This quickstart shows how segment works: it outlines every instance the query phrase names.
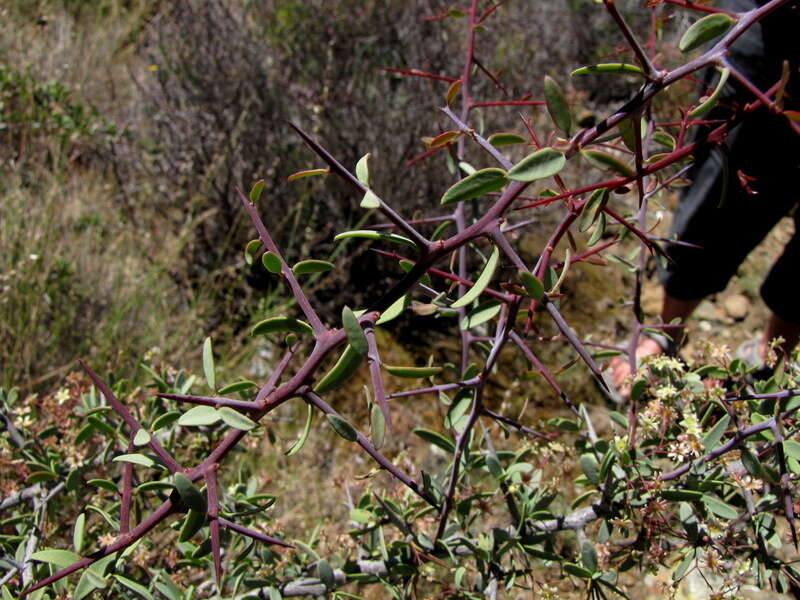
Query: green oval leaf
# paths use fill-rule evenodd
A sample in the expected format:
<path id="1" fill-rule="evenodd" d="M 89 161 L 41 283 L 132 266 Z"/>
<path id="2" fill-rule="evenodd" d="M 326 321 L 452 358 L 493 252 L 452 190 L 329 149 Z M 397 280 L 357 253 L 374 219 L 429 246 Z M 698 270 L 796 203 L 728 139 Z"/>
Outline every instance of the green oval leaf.
<path id="1" fill-rule="evenodd" d="M 274 252 L 269 251 L 262 254 L 262 263 L 266 270 L 274 274 L 279 274 L 282 270 L 282 265 L 280 257 Z"/>
<path id="2" fill-rule="evenodd" d="M 126 454 L 118 456 L 113 459 L 113 462 L 124 462 L 131 463 L 149 468 L 155 466 L 156 462 L 151 458 L 143 454 L 135 453 L 130 454 Z"/>
<path id="3" fill-rule="evenodd" d="M 372 190 L 368 189 L 365 193 L 360 203 L 360 208 L 371 209 L 375 209 L 380 208 L 380 199 Z"/>
<path id="4" fill-rule="evenodd" d="M 234 382 L 225 386 L 219 390 L 219 394 L 230 394 L 240 392 L 248 389 L 257 388 L 258 386 L 256 383 L 249 380 L 243 380 Z"/>
<path id="5" fill-rule="evenodd" d="M 192 538 L 204 525 L 206 521 L 206 516 L 205 512 L 190 509 L 184 518 L 179 535 L 178 540 L 180 542 L 185 542 Z"/>
<path id="6" fill-rule="evenodd" d="M 372 154 L 368 153 L 359 159 L 357 163 L 355 168 L 356 176 L 361 183 L 368 187 L 370 186 L 369 179 L 369 172 L 368 161 Z"/>
<path id="7" fill-rule="evenodd" d="M 599 241 L 605 233 L 606 225 L 606 217 L 604 212 L 600 212 L 596 222 L 595 228 L 592 234 L 587 242 L 587 246 L 591 247 Z"/>
<path id="8" fill-rule="evenodd" d="M 603 63 L 595 65 L 585 66 L 572 71 L 571 76 L 575 76 L 591 74 L 611 74 L 628 73 L 632 74 L 643 75 L 643 72 L 640 67 L 632 64 L 620 63 Z"/>
<path id="9" fill-rule="evenodd" d="M 212 406 L 199 405 L 194 407 L 182 414 L 178 420 L 178 425 L 183 426 L 206 426 L 216 424 L 221 418 L 219 412 Z"/>
<path id="10" fill-rule="evenodd" d="M 594 223 L 597 219 L 601 211 L 607 203 L 609 193 L 607 188 L 601 188 L 593 192 L 583 209 L 581 214 L 581 218 L 579 226 L 579 231 L 584 232 L 588 230 Z"/>
<path id="11" fill-rule="evenodd" d="M 491 320 L 500 313 L 502 307 L 502 303 L 496 300 L 491 300 L 480 305 L 469 311 L 460 324 L 461 328 L 465 330 L 477 327 Z"/>
<path id="12" fill-rule="evenodd" d="M 335 414 L 326 414 L 326 417 L 336 433 L 348 441 L 353 442 L 357 441 L 357 434 L 355 430 L 349 422 L 340 416 Z"/>
<path id="13" fill-rule="evenodd" d="M 714 13 L 706 16 L 695 22 L 684 34 L 681 38 L 678 45 L 679 49 L 683 52 L 688 52 L 724 34 L 735 24 L 736 20 L 728 14 L 722 13 Z"/>
<path id="14" fill-rule="evenodd" d="M 507 174 L 508 178 L 516 181 L 529 182 L 548 177 L 558 174 L 562 170 L 566 163 L 566 159 L 564 154 L 551 148 L 544 148 L 529 155 L 514 166 Z"/>
<path id="15" fill-rule="evenodd" d="M 489 143 L 496 147 L 500 147 L 525 143 L 527 143 L 527 139 L 520 135 L 515 133 L 509 133 L 499 132 L 491 135 L 488 139 Z"/>
<path id="16" fill-rule="evenodd" d="M 307 413 L 305 425 L 300 437 L 285 454 L 287 456 L 293 456 L 301 450 L 307 441 L 313 419 L 313 407 L 309 403 L 307 406 Z"/>
<path id="17" fill-rule="evenodd" d="M 212 390 L 215 390 L 215 367 L 212 346 L 212 342 L 210 337 L 206 337 L 204 341 L 202 358 L 204 374 L 208 385 Z"/>
<path id="18" fill-rule="evenodd" d="M 727 67 L 721 70 L 720 79 L 713 93 L 704 100 L 699 106 L 689 113 L 689 117 L 696 118 L 704 115 L 708 112 L 716 105 L 730 75 L 730 71 Z M 674 139 L 673 144 L 671 150 L 674 150 Z"/>
<path id="19" fill-rule="evenodd" d="M 475 172 L 462 179 L 449 188 L 445 193 L 441 199 L 440 204 L 445 205 L 472 199 L 500 189 L 508 183 L 505 171 L 498 168 L 487 168 Z"/>
<path id="20" fill-rule="evenodd" d="M 154 420 L 151 426 L 153 431 L 157 431 L 172 424 L 174 422 L 181 416 L 181 412 L 174 410 L 163 414 Z"/>
<path id="21" fill-rule="evenodd" d="M 86 520 L 85 513 L 80 513 L 76 519 L 73 531 L 73 546 L 76 552 L 80 554 L 82 550 L 85 531 L 85 524 Z"/>
<path id="22" fill-rule="evenodd" d="M 273 317 L 264 320 L 255 325 L 251 331 L 251 335 L 256 335 L 272 333 L 290 332 L 300 334 L 309 334 L 313 333 L 312 327 L 307 323 L 301 320 L 291 317 Z"/>
<path id="23" fill-rule="evenodd" d="M 564 563 L 563 568 L 566 572 L 582 579 L 592 579 L 592 572 L 576 564 L 572 563 Z"/>
<path id="24" fill-rule="evenodd" d="M 544 296 L 544 292 L 545 292 L 543 283 L 532 273 L 524 270 L 519 270 L 518 273 L 519 278 L 528 295 L 536 300 L 541 300 Z"/>
<path id="25" fill-rule="evenodd" d="M 375 323 L 377 325 L 381 325 L 389 322 L 398 317 L 406 309 L 408 302 L 408 296 L 404 295 L 389 306 L 386 310 L 381 313 L 381 315 Z"/>
<path id="26" fill-rule="evenodd" d="M 181 473 L 175 473 L 173 477 L 173 483 L 180 496 L 181 500 L 188 508 L 199 512 L 205 514 L 207 509 L 206 498 L 188 477 Z"/>
<path id="27" fill-rule="evenodd" d="M 262 179 L 256 182 L 252 187 L 249 194 L 249 200 L 253 203 L 258 201 L 262 193 L 265 186 L 265 181 Z"/>
<path id="28" fill-rule="evenodd" d="M 287 177 L 287 182 L 291 182 L 299 179 L 321 175 L 325 175 L 330 173 L 330 169 L 327 167 L 325 168 L 312 169 L 308 170 L 303 170 L 292 174 Z"/>
<path id="29" fill-rule="evenodd" d="M 635 177 L 635 170 L 617 157 L 605 152 L 597 150 L 582 150 L 581 154 L 589 164 L 596 168 L 603 170 L 609 170 L 614 171 L 627 177 Z"/>
<path id="30" fill-rule="evenodd" d="M 335 588 L 335 578 L 333 570 L 328 562 L 324 559 L 320 559 L 317 564 L 317 571 L 320 579 L 328 590 Z"/>
<path id="31" fill-rule="evenodd" d="M 348 345 L 337 362 L 325 376 L 320 381 L 313 390 L 319 394 L 322 394 L 335 389 L 343 385 L 357 370 L 363 360 L 363 355 L 354 350 Z"/>
<path id="32" fill-rule="evenodd" d="M 450 439 L 439 433 L 425 428 L 416 428 L 412 432 L 425 441 L 434 445 L 450 453 L 455 453 L 455 444 Z"/>
<path id="33" fill-rule="evenodd" d="M 354 313 L 349 307 L 345 306 L 342 311 L 342 319 L 343 327 L 345 331 L 351 348 L 357 353 L 364 356 L 368 353 L 368 344 L 366 336 Z"/>
<path id="34" fill-rule="evenodd" d="M 383 412 L 378 404 L 373 403 L 370 412 L 370 420 L 371 440 L 375 449 L 380 449 L 383 445 L 385 438 L 385 434 L 386 424 Z"/>
<path id="35" fill-rule="evenodd" d="M 229 407 L 224 406 L 219 408 L 218 412 L 224 423 L 231 427 L 241 430 L 248 431 L 256 427 L 258 424 L 245 415 Z"/>
<path id="36" fill-rule="evenodd" d="M 32 485 L 32 484 L 44 482 L 53 480 L 58 478 L 57 474 L 50 471 L 41 470 L 30 473 L 26 479 L 26 484 Z"/>
<path id="37" fill-rule="evenodd" d="M 569 135 L 571 134 L 572 126 L 572 115 L 562 89 L 556 81 L 548 75 L 544 76 L 544 92 L 547 109 L 550 115 L 557 127 Z"/>
<path id="38" fill-rule="evenodd" d="M 703 495 L 702 500 L 708 510 L 718 516 L 724 519 L 736 519 L 739 515 L 738 510 L 732 506 L 714 496 L 706 494 L 707 495 Z"/>
<path id="39" fill-rule="evenodd" d="M 395 366 L 383 364 L 384 369 L 391 374 L 403 378 L 423 378 L 437 375 L 442 371 L 442 367 L 417 367 Z"/>
<path id="40" fill-rule="evenodd" d="M 477 299 L 486 288 L 490 282 L 493 276 L 499 260 L 500 253 L 499 249 L 495 245 L 481 273 L 471 288 L 460 298 L 455 301 L 451 306 L 453 308 L 458 308 L 467 306 Z"/>
<path id="41" fill-rule="evenodd" d="M 64 568 L 69 566 L 81 559 L 81 556 L 71 551 L 58 549 L 46 549 L 35 552 L 30 557 L 30 558 L 37 561 L 49 563 L 61 568 Z"/>
<path id="42" fill-rule="evenodd" d="M 105 479 L 91 479 L 86 482 L 90 485 L 101 488 L 113 493 L 119 493 L 119 489 L 117 485 L 112 481 Z"/>
<path id="43" fill-rule="evenodd" d="M 713 450 L 719 446 L 722 437 L 727 429 L 730 422 L 730 416 L 726 414 L 716 423 L 702 439 L 702 444 L 706 451 L 709 452 Z"/>
<path id="44" fill-rule="evenodd" d="M 386 232 L 382 232 L 371 230 L 354 230 L 338 234 L 334 237 L 334 241 L 340 241 L 345 239 L 354 238 L 378 240 L 402 244 L 415 247 L 415 245 L 413 241 L 403 236 Z"/>
<path id="45" fill-rule="evenodd" d="M 297 275 L 301 275 L 326 272 L 334 268 L 334 264 L 328 261 L 309 259 L 307 260 L 300 261 L 292 267 L 292 271 Z"/>
<path id="46" fill-rule="evenodd" d="M 152 594 L 142 585 L 138 583 L 120 575 L 114 574 L 113 576 L 117 581 L 119 583 L 147 600 L 154 600 Z"/>
<path id="47" fill-rule="evenodd" d="M 245 259 L 246 264 L 251 265 L 254 263 L 255 257 L 261 246 L 261 242 L 260 239 L 255 239 L 250 241 L 246 244 L 244 253 Z"/>
<path id="48" fill-rule="evenodd" d="M 696 501 L 702 499 L 703 493 L 695 490 L 673 489 L 664 489 L 660 491 L 660 496 L 669 501 Z"/>
<path id="49" fill-rule="evenodd" d="M 150 434 L 144 429 L 140 429 L 136 433 L 133 440 L 133 444 L 138 447 L 146 445 L 150 442 L 151 438 Z"/>

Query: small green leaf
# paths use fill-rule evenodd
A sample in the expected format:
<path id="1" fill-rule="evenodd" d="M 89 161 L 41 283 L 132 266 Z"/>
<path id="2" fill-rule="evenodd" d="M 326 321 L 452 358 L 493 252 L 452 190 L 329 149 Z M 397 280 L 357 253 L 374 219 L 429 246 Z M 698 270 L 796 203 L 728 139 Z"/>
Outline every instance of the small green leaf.
<path id="1" fill-rule="evenodd" d="M 26 484 L 30 485 L 43 482 L 50 481 L 57 479 L 58 475 L 50 471 L 45 471 L 35 471 L 29 474 L 26 479 Z"/>
<path id="2" fill-rule="evenodd" d="M 326 272 L 334 268 L 334 264 L 328 261 L 308 259 L 309 260 L 304 260 L 297 263 L 292 267 L 292 271 L 297 275 L 301 275 Z"/>
<path id="3" fill-rule="evenodd" d="M 461 328 L 465 330 L 477 327 L 491 320 L 500 313 L 502 307 L 502 303 L 496 300 L 491 300 L 480 305 L 471 310 L 463 319 L 461 323 Z"/>
<path id="4" fill-rule="evenodd" d="M 142 585 L 134 581 L 120 575 L 114 574 L 113 577 L 123 586 L 129 589 L 147 600 L 154 600 L 152 594 Z"/>
<path id="5" fill-rule="evenodd" d="M 320 395 L 338 388 L 348 381 L 355 373 L 363 361 L 364 356 L 354 350 L 348 345 L 337 362 L 315 387 L 314 391 Z"/>
<path id="6" fill-rule="evenodd" d="M 528 295 L 536 300 L 540 300 L 543 298 L 545 290 L 541 281 L 534 275 L 530 272 L 519 269 L 518 274 L 519 278 Z"/>
<path id="7" fill-rule="evenodd" d="M 558 174 L 562 170 L 566 163 L 566 159 L 564 154 L 551 148 L 544 148 L 531 154 L 523 159 L 508 171 L 507 177 L 512 180 L 526 182 L 531 182 Z"/>
<path id="8" fill-rule="evenodd" d="M 381 315 L 375 323 L 377 325 L 381 325 L 389 322 L 398 317 L 405 309 L 408 303 L 408 296 L 404 295 L 390 305 L 386 310 L 381 313 Z"/>
<path id="9" fill-rule="evenodd" d="M 390 374 L 404 378 L 423 378 L 437 375 L 442 371 L 442 367 L 417 367 L 393 366 L 384 364 L 382 365 Z"/>
<path id="10" fill-rule="evenodd" d="M 205 512 L 190 509 L 184 518 L 179 535 L 178 540 L 180 542 L 185 542 L 191 539 L 205 524 L 206 520 L 206 516 Z"/>
<path id="11" fill-rule="evenodd" d="M 390 233 L 371 230 L 354 230 L 338 234 L 334 237 L 334 241 L 340 241 L 345 239 L 354 238 L 368 239 L 386 241 L 416 247 L 415 243 L 410 239 L 400 235 Z"/>
<path id="12" fill-rule="evenodd" d="M 714 13 L 706 16 L 695 22 L 684 34 L 681 38 L 678 45 L 679 49 L 683 52 L 688 52 L 724 34 L 735 24 L 736 20 L 728 14 L 722 13 Z"/>
<path id="13" fill-rule="evenodd" d="M 607 188 L 601 188 L 593 192 L 583 209 L 581 214 L 581 218 L 579 226 L 579 231 L 584 232 L 588 230 L 595 222 L 599 216 L 609 197 L 609 192 Z"/>
<path id="14" fill-rule="evenodd" d="M 80 554 L 82 550 L 85 530 L 85 524 L 86 522 L 85 513 L 81 513 L 76 519 L 73 531 L 73 546 L 77 554 Z"/>
<path id="15" fill-rule="evenodd" d="M 271 251 L 267 251 L 262 256 L 262 263 L 265 269 L 271 273 L 276 274 L 280 273 L 282 269 L 282 265 L 280 257 L 275 253 Z"/>
<path id="16" fill-rule="evenodd" d="M 547 425 L 564 431 L 576 432 L 580 431 L 580 426 L 577 422 L 561 417 L 555 417 L 557 418 L 552 418 L 547 421 Z"/>
<path id="17" fill-rule="evenodd" d="M 473 285 L 463 296 L 455 301 L 451 306 L 453 308 L 459 308 L 467 306 L 477 299 L 486 288 L 490 282 L 493 276 L 499 260 L 500 253 L 499 249 L 495 246 L 484 267 L 482 272 Z"/>
<path id="18" fill-rule="evenodd" d="M 194 407 L 182 414 L 178 420 L 178 425 L 183 426 L 208 426 L 216 423 L 222 418 L 217 410 L 211 406 L 200 405 Z"/>
<path id="19" fill-rule="evenodd" d="M 87 569 L 81 574 L 72 596 L 73 600 L 82 600 L 97 589 L 103 589 L 107 586 L 105 580 L 98 576 L 91 569 Z"/>
<path id="20" fill-rule="evenodd" d="M 673 489 L 664 489 L 660 491 L 660 496 L 669 501 L 696 501 L 703 498 L 703 493 L 695 490 Z"/>
<path id="21" fill-rule="evenodd" d="M 359 159 L 356 165 L 355 169 L 358 180 L 363 184 L 368 187 L 370 186 L 369 179 L 369 172 L 368 161 L 372 154 L 368 153 Z"/>
<path id="22" fill-rule="evenodd" d="M 248 380 L 241 380 L 227 385 L 220 389 L 219 392 L 222 395 L 231 394 L 258 387 L 258 386 L 255 382 Z"/>
<path id="23" fill-rule="evenodd" d="M 590 74 L 612 74 L 627 73 L 641 75 L 643 74 L 642 69 L 635 65 L 623 63 L 604 63 L 582 67 L 575 70 L 571 73 L 571 76 L 576 76 Z"/>
<path id="24" fill-rule="evenodd" d="M 505 473 L 503 468 L 496 455 L 494 454 L 487 454 L 485 458 L 486 465 L 489 471 L 494 478 L 499 481 L 503 479 Z"/>
<path id="25" fill-rule="evenodd" d="M 727 429 L 730 422 L 730 416 L 726 414 L 720 419 L 702 439 L 702 445 L 708 453 L 718 447 L 721 439 Z"/>
<path id="26" fill-rule="evenodd" d="M 313 329 L 308 323 L 292 317 L 273 317 L 264 320 L 255 325 L 251 331 L 251 335 L 256 335 L 272 333 L 279 333 L 288 332 L 300 334 L 309 334 L 313 333 Z"/>
<path id="27" fill-rule="evenodd" d="M 31 555 L 31 559 L 55 565 L 56 567 L 63 568 L 67 567 L 80 560 L 81 556 L 73 552 L 59 549 L 45 549 L 36 552 Z"/>
<path id="28" fill-rule="evenodd" d="M 365 357 L 369 350 L 366 336 L 357 318 L 349 307 L 345 306 L 342 311 L 342 319 L 343 327 L 345 331 L 351 348 L 357 353 Z"/>
<path id="29" fill-rule="evenodd" d="M 135 464 L 146 467 L 152 467 L 156 465 L 156 462 L 148 456 L 142 454 L 134 453 L 132 454 L 126 454 L 118 456 L 113 459 L 113 462 L 126 462 Z"/>
<path id="30" fill-rule="evenodd" d="M 285 456 L 293 456 L 301 450 L 307 441 L 313 419 L 313 408 L 309 403 L 307 406 L 307 413 L 306 420 L 303 431 L 297 441 L 292 445 L 290 449 L 285 452 Z"/>
<path id="31" fill-rule="evenodd" d="M 519 144 L 526 143 L 527 139 L 520 135 L 513 133 L 501 133 L 492 134 L 488 139 L 489 143 L 496 147 L 500 147 Z"/>
<path id="32" fill-rule="evenodd" d="M 244 254 L 245 256 L 245 261 L 247 265 L 253 265 L 255 258 L 255 256 L 261 247 L 261 243 L 260 239 L 250 240 L 246 245 Z"/>
<path id="33" fill-rule="evenodd" d="M 695 559 L 696 549 L 691 548 L 684 558 L 682 560 L 677 568 L 673 573 L 672 577 L 673 581 L 677 581 L 683 578 Z"/>
<path id="34" fill-rule="evenodd" d="M 134 437 L 133 442 L 134 446 L 143 446 L 149 444 L 151 437 L 149 433 L 144 429 L 140 429 L 136 433 Z"/>
<path id="35" fill-rule="evenodd" d="M 239 430 L 248 431 L 256 427 L 258 425 L 248 417 L 232 408 L 223 406 L 219 408 L 218 412 L 223 421 L 229 426 Z"/>
<path id="36" fill-rule="evenodd" d="M 178 420 L 181 415 L 180 411 L 174 410 L 163 414 L 153 421 L 151 427 L 153 431 L 157 431 L 172 424 L 174 421 Z"/>
<path id="37" fill-rule="evenodd" d="M 183 503 L 189 508 L 199 512 L 205 514 L 207 509 L 206 498 L 201 492 L 187 476 L 181 473 L 175 473 L 173 476 L 173 483 L 179 494 Z"/>
<path id="38" fill-rule="evenodd" d="M 317 571 L 320 579 L 328 590 L 335 588 L 335 577 L 332 569 L 329 563 L 324 559 L 320 559 L 317 564 Z"/>
<path id="39" fill-rule="evenodd" d="M 711 110 L 717 103 L 730 75 L 730 71 L 727 67 L 721 70 L 720 79 L 713 93 L 706 98 L 699 106 L 689 113 L 689 116 L 693 118 L 701 117 Z M 671 150 L 674 149 L 674 141 Z"/>
<path id="40" fill-rule="evenodd" d="M 442 197 L 440 204 L 445 205 L 476 198 L 488 193 L 498 190 L 509 183 L 504 170 L 496 168 L 487 168 L 475 172 L 462 179 L 449 188 Z"/>
<path id="41" fill-rule="evenodd" d="M 706 494 L 701 498 L 707 509 L 716 515 L 724 519 L 736 519 L 739 515 L 738 510 L 729 504 L 712 495 Z"/>
<path id="42" fill-rule="evenodd" d="M 635 177 L 635 171 L 630 166 L 611 154 L 597 150 L 582 150 L 581 154 L 586 160 L 592 166 L 602 170 L 611 170 L 627 177 Z"/>
<path id="43" fill-rule="evenodd" d="M 368 189 L 365 193 L 360 203 L 360 207 L 366 209 L 375 209 L 380 208 L 380 199 L 372 190 Z"/>
<path id="44" fill-rule="evenodd" d="M 326 417 L 336 433 L 345 439 L 350 442 L 355 442 L 357 439 L 357 433 L 350 423 L 339 415 L 333 414 L 326 414 Z"/>
<path id="45" fill-rule="evenodd" d="M 420 428 L 416 428 L 412 432 L 424 440 L 450 453 L 455 453 L 455 444 L 448 438 L 437 432 L 428 429 Z"/>
<path id="46" fill-rule="evenodd" d="M 597 570 L 598 562 L 597 554 L 592 543 L 588 541 L 584 541 L 581 547 L 581 562 L 586 569 L 593 572 Z"/>
<path id="47" fill-rule="evenodd" d="M 287 182 L 292 182 L 303 178 L 316 176 L 321 175 L 325 175 L 331 172 L 327 166 L 326 168 L 322 168 L 306 170 L 299 171 L 292 174 L 287 177 Z"/>
<path id="48" fill-rule="evenodd" d="M 373 445 L 376 449 L 380 449 L 383 445 L 385 437 L 386 422 L 383 412 L 377 403 L 373 403 L 370 412 L 370 418 L 371 438 Z"/>
<path id="49" fill-rule="evenodd" d="M 212 342 L 210 337 L 206 337 L 203 346 L 203 367 L 204 373 L 208 386 L 213 390 L 215 390 L 215 367 L 212 346 Z"/>
<path id="50" fill-rule="evenodd" d="M 252 187 L 249 194 L 249 200 L 253 203 L 258 201 L 262 193 L 265 186 L 265 181 L 262 179 L 256 182 Z"/>
<path id="51" fill-rule="evenodd" d="M 563 568 L 566 572 L 582 579 L 587 579 L 587 580 L 592 578 L 592 572 L 585 568 L 573 563 L 564 563 Z"/>
<path id="52" fill-rule="evenodd" d="M 572 117 L 571 112 L 563 92 L 558 83 L 549 75 L 545 75 L 544 80 L 544 92 L 547 109 L 556 126 L 570 136 L 572 128 Z"/>
<path id="53" fill-rule="evenodd" d="M 119 493 L 119 489 L 117 485 L 112 481 L 105 479 L 91 479 L 86 482 L 90 485 L 101 488 L 113 493 Z"/>

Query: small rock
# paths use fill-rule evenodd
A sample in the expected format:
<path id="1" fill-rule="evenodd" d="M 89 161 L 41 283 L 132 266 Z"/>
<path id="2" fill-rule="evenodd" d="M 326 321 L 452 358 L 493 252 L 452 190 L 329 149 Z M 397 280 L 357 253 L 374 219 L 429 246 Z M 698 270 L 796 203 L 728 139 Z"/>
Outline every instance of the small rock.
<path id="1" fill-rule="evenodd" d="M 726 298 L 723 304 L 724 309 L 728 316 L 736 320 L 743 320 L 747 315 L 750 308 L 750 302 L 748 298 L 742 294 L 735 294 Z"/>

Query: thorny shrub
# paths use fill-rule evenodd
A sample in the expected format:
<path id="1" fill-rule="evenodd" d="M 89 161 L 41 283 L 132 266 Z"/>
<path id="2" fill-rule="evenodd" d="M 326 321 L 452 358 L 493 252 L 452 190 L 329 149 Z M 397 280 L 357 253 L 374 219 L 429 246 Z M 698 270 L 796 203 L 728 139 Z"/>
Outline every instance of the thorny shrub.
<path id="1" fill-rule="evenodd" d="M 293 127 L 322 161 L 319 168 L 292 174 L 289 179 L 334 175 L 354 189 L 368 215 L 386 222 L 337 234 L 337 240 L 365 240 L 398 265 L 392 286 L 361 309 L 341 308 L 341 323 L 325 325 L 300 281 L 337 266 L 312 255 L 290 266 L 259 214 L 270 205 L 263 180 L 238 198 L 259 234 L 244 250 L 247 264 L 259 262 L 290 290 L 298 314 L 270 316 L 254 326 L 254 335 L 282 336 L 285 345 L 266 382 L 218 382 L 212 341 L 203 344 L 206 397 L 196 377 L 143 363 L 157 391 L 153 396 L 127 390 L 124 382 L 103 380 L 87 364 L 62 392 L 40 399 L 5 390 L 0 400 L 7 438 L 2 457 L 3 481 L 3 598 L 87 597 L 93 594 L 178 600 L 217 594 L 239 598 L 332 594 L 345 599 L 375 585 L 396 599 L 437 592 L 440 597 L 479 598 L 530 592 L 544 598 L 579 589 L 591 599 L 635 595 L 629 575 L 669 568 L 676 583 L 695 569 L 713 582 L 717 596 L 733 595 L 744 582 L 785 591 L 800 588 L 800 572 L 788 558 L 787 546 L 797 543 L 795 509 L 800 453 L 795 413 L 800 407 L 800 371 L 795 361 L 781 361 L 767 381 L 754 381 L 752 367 L 711 345 L 699 366 L 664 356 L 645 361 L 634 371 L 628 404 L 608 413 L 609 425 L 564 393 L 545 356 L 551 344 L 566 343 L 598 382 L 597 404 L 607 386 L 596 360 L 625 351 L 634 366 L 637 337 L 664 324 L 643 322 L 639 292 L 649 257 L 663 257 L 662 241 L 651 235 L 650 203 L 683 179 L 687 159 L 699 148 L 721 143 L 730 127 L 761 109 L 797 118 L 782 106 L 787 76 L 754 93 L 751 102 L 702 130 L 700 116 L 719 95 L 687 100 L 677 122 L 658 119 L 659 97 L 666 88 L 711 66 L 724 67 L 733 79 L 748 83 L 725 62 L 725 52 L 746 29 L 775 11 L 796 9 L 796 2 L 772 0 L 741 15 L 681 0 L 649 3 L 654 26 L 675 10 L 697 10 L 697 19 L 681 37 L 680 48 L 697 56 L 670 70 L 660 70 L 657 34 L 642 44 L 610 0 L 601 3 L 625 40 L 627 62 L 583 67 L 574 73 L 633 78 L 640 86 L 628 102 L 595 125 L 578 130 L 561 84 L 546 77 L 543 100 L 488 100 L 496 107 L 546 105 L 549 124 L 524 119 L 517 133 L 475 126 L 474 77 L 498 78 L 477 56 L 475 40 L 504 6 L 475 0 L 466 12 L 452 10 L 437 18 L 460 20 L 468 33 L 463 71 L 449 76 L 444 109 L 452 129 L 430 132 L 428 160 L 446 162 L 455 183 L 440 185 L 441 211 L 423 218 L 407 219 L 381 198 L 367 153 L 350 171 L 299 126 Z M 280 476 L 303 488 L 305 474 L 290 467 L 311 433 L 314 415 L 320 413 L 333 431 L 376 462 L 361 497 L 351 500 L 349 543 L 326 555 L 318 553 L 318 538 L 288 541 L 293 532 L 273 531 L 269 510 L 281 501 L 261 489 L 264 457 L 254 457 L 268 414 L 290 401 L 306 406 L 307 418 Z M 631 344 L 601 344 L 575 332 L 558 310 L 565 271 L 576 262 L 596 262 L 618 244 L 639 243 L 638 257 L 618 261 L 634 272 Z M 455 364 L 384 365 L 379 330 L 402 313 L 451 321 L 461 349 Z M 497 369 L 543 378 L 564 405 L 564 415 L 540 423 L 508 415 L 492 383 Z M 561 207 L 562 217 L 536 258 L 514 250 L 512 231 L 536 225 L 536 219 L 516 210 L 547 204 Z M 368 416 L 364 424 L 334 408 L 326 399 L 363 369 Z M 418 398 L 406 402 L 435 403 L 444 420 L 403 431 L 391 419 L 397 398 Z M 432 454 L 394 460 L 380 449 L 391 440 L 415 435 Z M 484 151 L 475 167 L 464 160 L 467 143 Z M 571 161 L 585 161 L 577 184 L 564 168 Z M 47 541 L 42 534 L 72 537 L 70 550 Z M 397 377 L 423 381 L 412 390 L 396 391 Z M 539 328 L 552 321 L 558 336 L 539 336 Z M 445 77 L 417 70 L 405 70 L 408 77 Z M 620 196 L 633 195 L 632 212 Z M 213 570 L 214 582 L 197 574 Z"/>

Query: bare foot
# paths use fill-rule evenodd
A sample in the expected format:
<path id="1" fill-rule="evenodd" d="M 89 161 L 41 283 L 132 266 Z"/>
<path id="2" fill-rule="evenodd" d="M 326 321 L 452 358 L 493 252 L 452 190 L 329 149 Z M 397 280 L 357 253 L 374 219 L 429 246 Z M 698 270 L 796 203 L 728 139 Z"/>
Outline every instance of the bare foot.
<path id="1" fill-rule="evenodd" d="M 615 356 L 609 363 L 610 378 L 611 382 L 616 389 L 621 399 L 625 400 L 629 397 L 630 391 L 630 383 L 628 380 L 631 374 L 631 370 L 629 362 L 626 356 Z M 663 354 L 664 350 L 656 341 L 648 337 L 642 336 L 639 341 L 636 352 L 636 356 L 637 364 L 643 358 L 647 356 Z"/>

